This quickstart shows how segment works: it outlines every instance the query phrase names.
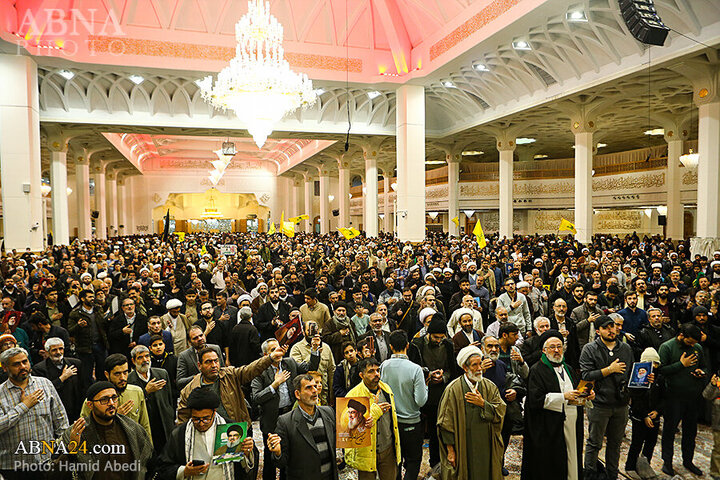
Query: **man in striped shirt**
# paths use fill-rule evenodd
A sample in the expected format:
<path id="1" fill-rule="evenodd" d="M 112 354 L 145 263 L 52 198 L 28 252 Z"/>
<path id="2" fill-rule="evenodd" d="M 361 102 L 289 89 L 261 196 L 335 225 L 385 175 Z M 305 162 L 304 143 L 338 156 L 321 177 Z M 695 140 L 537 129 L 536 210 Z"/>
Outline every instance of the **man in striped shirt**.
<path id="1" fill-rule="evenodd" d="M 31 465 L 49 462 L 51 452 L 41 447 L 36 451 L 33 445 L 29 442 L 50 442 L 59 438 L 69 426 L 67 415 L 59 395 L 50 381 L 46 378 L 32 376 L 27 350 L 15 347 L 0 353 L 0 362 L 9 378 L 0 387 L 0 475 L 7 480 L 20 479 L 23 475 L 22 469 L 29 469 Z M 36 471 L 34 478 L 44 478 L 43 474 Z"/>

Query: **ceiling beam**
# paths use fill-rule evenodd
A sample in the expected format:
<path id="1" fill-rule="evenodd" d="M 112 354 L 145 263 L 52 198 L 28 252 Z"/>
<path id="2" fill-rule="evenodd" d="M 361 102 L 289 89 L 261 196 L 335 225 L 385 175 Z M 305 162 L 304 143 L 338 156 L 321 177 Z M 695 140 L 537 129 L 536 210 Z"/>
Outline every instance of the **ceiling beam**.
<path id="1" fill-rule="evenodd" d="M 377 8 L 379 15 L 381 21 L 389 42 L 396 68 L 398 74 L 405 74 L 410 71 L 412 64 L 412 47 L 407 30 L 404 24 L 400 10 L 397 4 L 397 0 L 376 0 L 372 3 Z"/>

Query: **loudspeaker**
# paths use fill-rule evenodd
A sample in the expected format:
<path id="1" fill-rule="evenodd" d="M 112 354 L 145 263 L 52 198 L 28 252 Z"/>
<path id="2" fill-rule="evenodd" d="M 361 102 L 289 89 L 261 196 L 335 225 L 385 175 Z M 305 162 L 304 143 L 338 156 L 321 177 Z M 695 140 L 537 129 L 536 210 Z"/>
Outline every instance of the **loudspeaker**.
<path id="1" fill-rule="evenodd" d="M 332 215 L 335 217 L 339 216 L 339 209 L 336 209 L 332 210 Z"/>
<path id="2" fill-rule="evenodd" d="M 92 211 L 91 214 L 92 218 L 96 219 L 99 218 L 99 211 Z"/>
<path id="3" fill-rule="evenodd" d="M 659 215 L 658 218 L 658 225 L 661 226 L 665 226 L 667 223 L 667 216 L 665 215 Z"/>
<path id="4" fill-rule="evenodd" d="M 665 26 L 657 12 L 652 0 L 619 0 L 619 6 L 624 20 L 631 34 L 640 42 L 652 45 L 663 46 L 669 32 L 669 28 Z"/>

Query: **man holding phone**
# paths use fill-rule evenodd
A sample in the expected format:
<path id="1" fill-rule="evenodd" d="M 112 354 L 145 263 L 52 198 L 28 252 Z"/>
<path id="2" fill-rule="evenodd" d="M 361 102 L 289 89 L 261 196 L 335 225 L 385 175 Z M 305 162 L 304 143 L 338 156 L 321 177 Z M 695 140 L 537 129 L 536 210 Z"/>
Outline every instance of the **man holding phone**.
<path id="1" fill-rule="evenodd" d="M 682 438 L 681 445 L 684 468 L 696 475 L 702 475 L 701 471 L 693 462 L 697 429 L 697 406 L 702 393 L 707 373 L 707 362 L 700 344 L 702 332 L 695 324 L 682 324 L 677 337 L 667 341 L 660 346 L 659 352 L 661 364 L 659 371 L 666 379 L 664 426 L 661 440 L 663 464 L 662 470 L 666 475 L 675 476 L 672 462 L 674 451 L 674 438 L 680 422 L 682 422 Z"/>

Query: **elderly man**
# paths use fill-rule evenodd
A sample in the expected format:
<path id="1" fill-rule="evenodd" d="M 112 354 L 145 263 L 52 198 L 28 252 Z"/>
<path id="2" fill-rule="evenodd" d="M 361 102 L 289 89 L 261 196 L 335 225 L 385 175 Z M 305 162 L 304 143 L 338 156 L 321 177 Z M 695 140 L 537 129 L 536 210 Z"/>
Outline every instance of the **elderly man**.
<path id="1" fill-rule="evenodd" d="M 531 334 L 532 330 L 532 326 L 531 315 L 528 303 L 527 297 L 523 294 L 517 291 L 515 281 L 511 278 L 505 279 L 505 292 L 498 297 L 497 306 L 505 308 L 508 314 L 508 320 L 517 325 L 520 332 L 520 341 Z"/>
<path id="2" fill-rule="evenodd" d="M 567 302 L 562 298 L 557 298 L 552 304 L 553 312 L 550 318 L 550 328 L 559 331 L 564 338 L 565 348 L 565 362 L 577 371 L 579 371 L 579 362 L 580 350 L 576 327 L 575 323 L 571 320 L 567 314 Z"/>
<path id="3" fill-rule="evenodd" d="M 160 318 L 161 328 L 165 328 L 162 339 L 166 339 L 166 332 L 170 335 L 174 349 L 165 349 L 178 355 L 188 348 L 187 336 L 191 325 L 191 318 L 184 314 L 180 313 L 182 307 L 182 303 L 179 299 L 173 298 L 166 302 L 167 313 Z M 189 292 L 185 296 L 189 295 L 193 302 L 195 299 L 194 292 Z M 140 337 L 140 343 L 150 346 L 146 343 L 143 343 L 143 337 Z M 197 310 L 193 304 L 194 313 L 197 314 Z M 150 332 L 150 319 L 147 327 Z M 188 300 L 188 308 L 192 308 L 191 307 Z"/>
<path id="4" fill-rule="evenodd" d="M 465 373 L 449 384 L 442 398 L 438 412 L 437 422 L 440 439 L 441 459 L 443 478 L 451 478 L 473 480 L 502 480 L 502 466 L 504 449 L 501 432 L 506 406 L 495 384 L 482 376 L 482 352 L 478 347 L 470 345 L 461 350 L 457 357 L 457 363 Z"/>
<path id="5" fill-rule="evenodd" d="M 452 337 L 455 356 L 463 348 L 471 344 L 478 345 L 483 336 L 482 332 L 475 329 L 474 324 L 473 314 L 472 310 L 465 308 L 459 308 L 453 315 L 458 314 L 460 329 Z"/>
<path id="6" fill-rule="evenodd" d="M 546 331 L 550 329 L 550 321 L 547 317 L 539 316 L 533 322 L 534 325 L 535 335 L 526 340 L 520 347 L 520 353 L 529 367 L 531 367 L 540 360 L 542 352 L 542 346 L 540 343 L 540 336 Z"/>
<path id="7" fill-rule="evenodd" d="M 78 374 L 81 368 L 81 362 L 76 359 L 64 357 L 64 341 L 59 338 L 48 338 L 45 342 L 45 349 L 48 353 L 47 358 L 41 362 L 34 365 L 32 370 L 33 374 L 50 380 L 58 393 L 66 410 L 69 421 L 74 421 L 79 417 L 83 396 L 82 378 Z"/>
<path id="8" fill-rule="evenodd" d="M 21 471 L 31 468 L 34 464 L 48 463 L 51 453 L 43 449 L 36 453 L 30 453 L 30 441 L 49 441 L 59 438 L 69 424 L 61 399 L 49 379 L 32 376 L 27 350 L 13 346 L 0 354 L 0 362 L 9 379 L 0 386 L 0 453 L 0 475 L 9 480 L 21 479 L 28 476 Z M 32 478 L 44 478 L 43 474 L 33 473 Z M 22 466 L 18 468 L 14 462 L 21 462 Z"/>
<path id="9" fill-rule="evenodd" d="M 472 316 L 474 329 L 482 333 L 484 329 L 483 322 L 483 318 L 476 301 L 474 297 L 468 294 L 462 297 L 462 306 L 453 312 L 448 322 L 448 335 L 451 337 L 460 330 L 459 321 L 460 320 L 459 316 L 461 312 L 465 312 L 469 310 Z"/>
<path id="10" fill-rule="evenodd" d="M 576 388 L 579 380 L 564 360 L 564 337 L 556 330 L 547 330 L 540 338 L 542 349 L 541 360 L 531 368 L 528 380 L 528 391 L 525 403 L 526 407 L 522 465 L 522 480 L 577 480 L 581 478 L 582 468 L 583 422 L 583 407 L 574 405 L 580 393 Z M 590 400 L 594 399 L 594 393 L 590 393 Z"/>

